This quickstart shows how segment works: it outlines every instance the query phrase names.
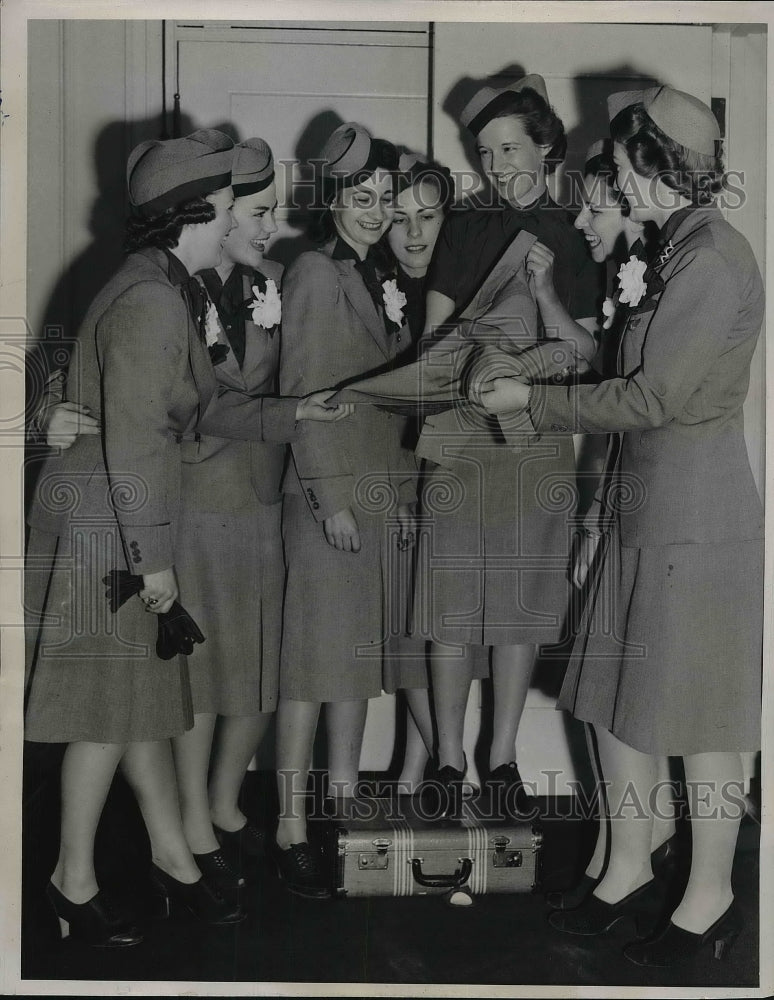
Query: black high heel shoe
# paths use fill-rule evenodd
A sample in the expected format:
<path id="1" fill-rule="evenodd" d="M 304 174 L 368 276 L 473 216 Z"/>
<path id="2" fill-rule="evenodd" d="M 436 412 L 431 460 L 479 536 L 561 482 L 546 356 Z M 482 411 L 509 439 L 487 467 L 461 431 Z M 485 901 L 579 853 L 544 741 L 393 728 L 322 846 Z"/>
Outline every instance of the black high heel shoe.
<path id="1" fill-rule="evenodd" d="M 512 761 L 501 765 L 491 770 L 486 782 L 486 788 L 491 796 L 491 802 L 499 817 L 503 819 L 512 818 L 530 818 L 536 815 L 536 802 L 534 796 L 527 792 L 520 775 L 516 761 Z"/>
<path id="2" fill-rule="evenodd" d="M 227 831 L 212 824 L 217 840 L 225 850 L 236 858 L 262 858 L 265 854 L 265 847 L 266 839 L 265 832 L 257 828 L 248 821 L 237 831 Z"/>
<path id="3" fill-rule="evenodd" d="M 584 873 L 578 883 L 568 890 L 551 892 L 546 894 L 546 903 L 552 910 L 571 910 L 577 908 L 592 892 L 595 886 L 599 883 L 601 876 L 592 877 Z M 651 867 L 655 878 L 664 879 L 672 874 L 677 864 L 676 834 L 669 838 L 651 853 Z"/>
<path id="4" fill-rule="evenodd" d="M 191 884 L 181 882 L 153 864 L 151 870 L 151 878 L 155 892 L 159 900 L 158 916 L 169 917 L 172 902 L 184 906 L 205 923 L 214 925 L 239 923 L 247 916 L 238 904 L 226 899 L 223 895 L 203 877 Z"/>
<path id="5" fill-rule="evenodd" d="M 202 854 L 193 854 L 194 859 L 202 875 L 210 885 L 222 894 L 224 898 L 238 904 L 242 902 L 243 891 L 246 887 L 246 880 L 236 871 L 231 866 L 222 850 L 218 849 Z"/>
<path id="6" fill-rule="evenodd" d="M 736 905 L 733 901 L 724 913 L 703 933 L 693 933 L 677 926 L 670 920 L 658 934 L 644 940 L 635 941 L 625 946 L 623 953 L 628 960 L 640 966 L 665 968 L 689 961 L 697 957 L 705 945 L 711 945 L 714 959 L 721 960 L 725 957 L 743 927 L 743 921 Z"/>
<path id="7" fill-rule="evenodd" d="M 142 943 L 143 933 L 126 918 L 113 910 L 101 891 L 85 903 L 77 904 L 67 899 L 53 883 L 49 882 L 46 888 L 46 894 L 59 920 L 60 930 L 63 939 L 68 937 L 95 947 L 113 948 L 128 947 Z"/>
<path id="8" fill-rule="evenodd" d="M 628 894 L 616 903 L 607 903 L 591 893 L 577 908 L 570 910 L 556 910 L 549 915 L 549 924 L 555 929 L 567 933 L 580 936 L 595 936 L 605 933 L 618 923 L 625 919 L 634 921 L 637 933 L 637 916 L 640 909 L 653 895 L 653 891 L 656 887 L 656 879 L 651 879 L 647 883 Z"/>
<path id="9" fill-rule="evenodd" d="M 441 822 L 457 822 L 462 819 L 463 813 L 464 789 L 464 780 L 467 769 L 467 759 L 463 754 L 463 769 L 457 769 L 448 764 L 437 768 L 434 781 L 428 783 L 435 791 L 437 795 L 437 804 L 433 803 L 435 815 Z"/>

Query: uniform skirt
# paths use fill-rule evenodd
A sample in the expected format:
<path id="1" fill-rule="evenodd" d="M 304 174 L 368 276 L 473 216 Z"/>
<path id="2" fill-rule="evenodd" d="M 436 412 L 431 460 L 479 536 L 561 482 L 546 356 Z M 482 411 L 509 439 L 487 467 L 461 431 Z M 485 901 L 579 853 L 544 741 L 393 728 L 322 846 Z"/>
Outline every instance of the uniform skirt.
<path id="1" fill-rule="evenodd" d="M 481 645 L 552 644 L 561 640 L 568 606 L 568 557 L 576 502 L 572 438 L 543 437 L 535 444 L 516 451 L 500 444 L 466 445 L 464 453 L 450 460 L 448 467 L 428 463 L 421 500 L 427 530 L 419 545 L 414 609 L 415 632 L 440 643 Z"/>
<path id="2" fill-rule="evenodd" d="M 266 505 L 257 502 L 247 510 L 222 514 L 182 511 L 183 533 L 176 548 L 176 565 L 181 601 L 206 636 L 205 643 L 196 646 L 188 661 L 194 713 L 215 713 L 226 716 L 243 716 L 273 711 L 277 704 L 284 576 L 281 530 L 281 503 Z"/>
<path id="3" fill-rule="evenodd" d="M 427 689 L 430 685 L 429 649 L 427 640 L 413 635 L 412 613 L 417 554 L 423 546 L 423 529 L 419 526 L 415 545 L 394 557 L 393 568 L 389 578 L 391 599 L 389 620 L 390 638 L 383 665 L 383 690 L 393 695 L 398 689 Z M 473 677 L 478 680 L 489 676 L 489 651 L 482 647 L 473 647 Z"/>
<path id="4" fill-rule="evenodd" d="M 760 747 L 763 563 L 763 540 L 717 542 L 710 544 L 675 544 L 648 548 L 624 547 L 616 527 L 592 590 L 581 630 L 577 637 L 557 706 L 571 711 L 577 718 L 605 728 L 626 744 L 648 754 L 686 755 L 704 752 L 753 751 Z"/>
<path id="5" fill-rule="evenodd" d="M 383 513 L 373 513 L 354 507 L 361 538 L 361 550 L 357 553 L 339 551 L 326 542 L 322 524 L 314 521 L 304 497 L 286 493 L 283 506 L 283 535 L 287 567 L 279 693 L 285 698 L 323 702 L 367 699 L 381 694 L 383 665 L 391 647 L 390 620 L 405 620 L 405 614 L 390 608 L 390 590 L 400 588 L 389 581 L 400 559 L 397 526 L 390 524 Z"/>
<path id="6" fill-rule="evenodd" d="M 131 597 L 114 615 L 109 610 L 103 578 L 113 569 L 127 570 L 117 524 L 95 520 L 82 527 L 72 521 L 67 535 L 53 536 L 33 529 L 28 543 L 26 607 L 29 678 L 25 738 L 40 742 L 64 742 L 83 741 L 112 743 L 166 739 L 190 729 L 193 721 L 187 665 L 182 655 L 166 662 L 156 656 L 157 617 L 147 612 L 139 597 Z"/>

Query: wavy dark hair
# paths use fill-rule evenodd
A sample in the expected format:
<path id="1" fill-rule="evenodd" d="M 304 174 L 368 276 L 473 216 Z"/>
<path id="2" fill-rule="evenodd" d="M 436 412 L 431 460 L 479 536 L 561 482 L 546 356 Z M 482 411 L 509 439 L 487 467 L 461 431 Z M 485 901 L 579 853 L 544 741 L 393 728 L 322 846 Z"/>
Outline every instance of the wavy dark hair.
<path id="1" fill-rule="evenodd" d="M 168 209 L 159 215 L 151 217 L 144 217 L 138 214 L 131 215 L 127 221 L 124 248 L 127 253 L 150 247 L 165 249 L 172 249 L 177 245 L 184 226 L 211 222 L 216 216 L 216 208 L 201 195 Z"/>
<path id="2" fill-rule="evenodd" d="M 445 217 L 449 213 L 454 202 L 454 186 L 449 169 L 432 162 L 418 164 L 411 176 L 411 182 L 401 186 L 399 182 L 396 198 L 404 191 L 416 186 L 425 181 L 430 181 L 436 186 L 439 196 L 439 205 Z M 399 265 L 389 244 L 388 238 L 389 230 L 373 248 L 371 252 L 378 272 L 382 277 L 397 275 Z"/>
<path id="3" fill-rule="evenodd" d="M 630 205 L 624 194 L 617 185 L 617 171 L 612 154 L 612 140 L 605 140 L 603 151 L 587 160 L 584 165 L 583 172 L 584 177 L 591 176 L 605 183 L 614 203 L 620 204 L 622 216 L 628 217 L 631 209 Z"/>
<path id="4" fill-rule="evenodd" d="M 490 120 L 515 116 L 521 119 L 525 132 L 536 145 L 549 147 L 548 152 L 544 158 L 545 170 L 547 174 L 553 173 L 564 160 L 567 152 L 567 139 L 563 123 L 550 105 L 545 101 L 541 95 L 531 88 L 526 87 L 507 96 L 506 103 Z"/>
<path id="5" fill-rule="evenodd" d="M 614 141 L 623 145 L 635 171 L 643 177 L 658 177 L 669 187 L 690 200 L 692 204 L 701 206 L 711 204 L 715 197 L 725 185 L 725 178 L 722 159 L 722 144 L 718 141 L 715 155 L 700 154 L 683 146 L 668 136 L 653 122 L 642 103 L 636 103 L 621 110 L 611 122 L 611 135 Z"/>
<path id="6" fill-rule="evenodd" d="M 337 233 L 331 209 L 332 204 L 343 190 L 362 184 L 379 169 L 385 170 L 394 175 L 397 169 L 398 156 L 395 146 L 386 140 L 374 138 L 372 141 L 368 167 L 355 174 L 345 178 L 323 177 L 318 172 L 315 181 L 315 201 L 309 209 L 308 235 L 314 242 L 325 243 Z"/>

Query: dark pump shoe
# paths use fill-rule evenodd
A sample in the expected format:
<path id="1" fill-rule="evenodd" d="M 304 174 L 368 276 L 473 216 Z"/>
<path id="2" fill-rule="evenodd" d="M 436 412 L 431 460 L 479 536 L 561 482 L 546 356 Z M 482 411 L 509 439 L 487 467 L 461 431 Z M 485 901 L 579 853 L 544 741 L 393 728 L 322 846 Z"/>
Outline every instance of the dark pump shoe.
<path id="1" fill-rule="evenodd" d="M 223 894 L 203 877 L 194 883 L 182 883 L 155 865 L 151 866 L 151 876 L 154 889 L 159 900 L 159 916 L 170 917 L 171 904 L 183 906 L 205 923 L 211 925 L 240 923 L 247 916 L 239 904 L 225 898 Z"/>
<path id="2" fill-rule="evenodd" d="M 536 815 L 536 800 L 524 787 L 516 762 L 512 761 L 498 766 L 491 771 L 486 783 L 486 788 L 490 792 L 492 804 L 501 818 L 516 817 L 530 817 Z"/>
<path id="3" fill-rule="evenodd" d="M 742 929 L 743 921 L 736 906 L 733 901 L 726 911 L 702 934 L 690 932 L 677 926 L 670 920 L 658 934 L 646 939 L 633 942 L 626 946 L 623 953 L 628 960 L 640 966 L 666 968 L 696 959 L 704 948 L 709 945 L 715 960 L 722 960 L 728 952 Z"/>
<path id="4" fill-rule="evenodd" d="M 274 843 L 271 849 L 271 854 L 274 859 L 279 876 L 290 892 L 309 898 L 327 898 L 331 895 L 330 890 L 326 885 L 318 857 L 307 842 L 291 844 L 287 849 L 281 849 Z"/>
<path id="5" fill-rule="evenodd" d="M 577 908 L 593 890 L 600 880 L 600 877 L 594 878 L 584 873 L 578 883 L 568 890 L 551 892 L 546 894 L 546 901 L 549 908 L 556 910 L 569 910 Z M 674 872 L 677 865 L 677 856 L 676 835 L 673 835 L 651 853 L 651 866 L 655 877 L 663 879 L 670 877 Z"/>
<path id="6" fill-rule="evenodd" d="M 653 895 L 653 891 L 656 886 L 656 879 L 651 879 L 642 886 L 634 890 L 616 903 L 609 903 L 592 894 L 588 895 L 582 904 L 571 910 L 556 910 L 549 915 L 549 923 L 554 929 L 570 934 L 581 936 L 597 936 L 605 933 L 622 920 L 632 920 L 636 923 L 640 909 L 645 906 Z"/>
<path id="7" fill-rule="evenodd" d="M 239 873 L 232 868 L 222 850 L 218 849 L 202 854 L 192 854 L 196 864 L 204 878 L 227 899 L 237 903 L 241 901 L 242 892 L 246 886 L 246 881 Z"/>
<path id="8" fill-rule="evenodd" d="M 437 781 L 439 786 L 439 819 L 443 820 L 458 821 L 462 819 L 463 813 L 464 789 L 465 768 L 459 770 L 447 764 L 437 770 Z"/>
<path id="9" fill-rule="evenodd" d="M 69 937 L 94 947 L 113 948 L 129 947 L 141 943 L 143 939 L 143 933 L 127 919 L 113 910 L 102 892 L 97 892 L 87 903 L 75 904 L 64 896 L 50 881 L 46 888 L 46 894 L 59 920 L 62 939 Z"/>
<path id="10" fill-rule="evenodd" d="M 265 832 L 254 827 L 249 821 L 237 831 L 227 831 L 217 826 L 213 826 L 218 841 L 224 849 L 237 858 L 249 857 L 254 858 L 262 858 L 265 853 Z"/>

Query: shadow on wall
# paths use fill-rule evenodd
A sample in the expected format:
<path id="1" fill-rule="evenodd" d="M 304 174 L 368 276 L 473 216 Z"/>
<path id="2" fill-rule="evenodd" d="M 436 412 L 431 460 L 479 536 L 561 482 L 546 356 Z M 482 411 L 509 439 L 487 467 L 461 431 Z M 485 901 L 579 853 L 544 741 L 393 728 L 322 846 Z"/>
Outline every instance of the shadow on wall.
<path id="1" fill-rule="evenodd" d="M 33 332 L 37 340 L 26 357 L 26 396 L 28 413 L 33 413 L 40 400 L 47 377 L 58 369 L 67 369 L 71 345 L 93 299 L 121 263 L 128 206 L 126 187 L 126 162 L 131 148 L 140 142 L 159 137 L 162 129 L 160 116 L 143 120 L 110 122 L 96 136 L 93 152 L 93 167 L 97 194 L 89 214 L 90 243 L 66 268 L 56 282 L 48 298 L 40 329 Z M 25 504 L 29 503 L 42 460 L 49 451 L 45 447 L 30 444 L 25 455 Z M 196 127 L 187 119 L 182 124 L 184 135 Z M 45 225 L 45 220 L 30 216 L 30 226 Z M 41 200 L 41 214 L 48 210 Z"/>
<path id="2" fill-rule="evenodd" d="M 297 235 L 284 236 L 273 240 L 268 255 L 271 259 L 281 262 L 286 268 L 302 253 L 316 248 L 317 244 L 307 235 L 309 220 L 309 211 L 314 195 L 314 174 L 312 163 L 320 157 L 321 150 L 329 137 L 344 121 L 338 113 L 330 108 L 312 116 L 302 129 L 293 154 L 296 161 L 294 172 L 290 204 L 286 205 L 288 226 L 299 231 Z"/>

